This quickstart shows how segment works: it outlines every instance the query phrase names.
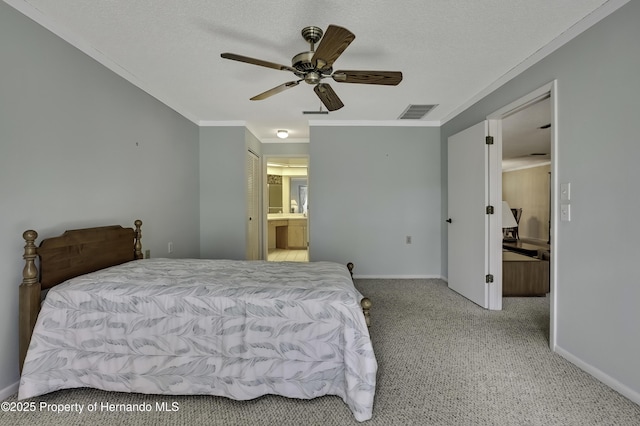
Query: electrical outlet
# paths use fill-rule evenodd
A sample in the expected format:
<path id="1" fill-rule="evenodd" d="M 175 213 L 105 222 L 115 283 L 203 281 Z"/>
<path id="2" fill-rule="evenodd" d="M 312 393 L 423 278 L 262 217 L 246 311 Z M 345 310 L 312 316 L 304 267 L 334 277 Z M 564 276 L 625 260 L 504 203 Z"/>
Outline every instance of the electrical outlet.
<path id="1" fill-rule="evenodd" d="M 410 236 L 406 236 L 406 244 L 412 244 L 412 237 Z"/>
<path id="2" fill-rule="evenodd" d="M 150 250 L 146 250 L 144 256 L 145 259 L 147 259 L 151 257 L 150 254 Z"/>
<path id="3" fill-rule="evenodd" d="M 173 253 L 173 242 L 169 242 L 168 245 L 168 254 Z"/>

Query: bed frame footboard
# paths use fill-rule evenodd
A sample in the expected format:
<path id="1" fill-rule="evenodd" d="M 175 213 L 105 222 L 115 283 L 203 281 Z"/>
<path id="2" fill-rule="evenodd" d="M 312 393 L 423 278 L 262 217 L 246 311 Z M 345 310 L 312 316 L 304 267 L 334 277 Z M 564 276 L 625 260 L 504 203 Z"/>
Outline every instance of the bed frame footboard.
<path id="1" fill-rule="evenodd" d="M 370 315 L 370 310 L 372 306 L 372 301 L 368 298 L 364 297 L 361 301 L 360 303 L 362 308 L 366 323 L 367 327 L 370 327 L 371 322 Z M 352 262 L 348 262 L 347 267 L 350 273 L 352 279 L 353 281 L 353 273 L 354 265 Z"/>
<path id="2" fill-rule="evenodd" d="M 361 300 L 361 304 L 365 319 L 367 327 L 370 327 L 371 323 L 370 316 L 370 310 L 372 306 L 372 301 L 371 303 L 370 299 L 365 297 Z"/>

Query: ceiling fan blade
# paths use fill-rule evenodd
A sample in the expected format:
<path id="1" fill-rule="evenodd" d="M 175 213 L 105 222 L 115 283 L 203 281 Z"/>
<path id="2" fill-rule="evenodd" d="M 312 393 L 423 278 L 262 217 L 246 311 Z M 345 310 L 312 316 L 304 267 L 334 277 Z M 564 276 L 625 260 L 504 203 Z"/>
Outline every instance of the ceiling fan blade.
<path id="1" fill-rule="evenodd" d="M 398 85 L 402 80 L 402 72 L 390 71 L 352 71 L 340 70 L 334 72 L 331 77 L 337 82 L 346 83 L 374 84 L 383 85 Z"/>
<path id="2" fill-rule="evenodd" d="M 328 110 L 333 111 L 337 110 L 345 106 L 334 91 L 329 84 L 324 83 L 320 83 L 314 87 L 314 91 Z"/>
<path id="3" fill-rule="evenodd" d="M 237 61 L 261 66 L 275 69 L 280 70 L 286 70 L 294 72 L 298 72 L 299 71 L 289 66 L 262 60 L 240 55 L 235 54 L 231 53 L 222 53 L 221 56 L 223 58 Z"/>
<path id="4" fill-rule="evenodd" d="M 262 100 L 281 92 L 285 90 L 298 85 L 301 80 L 297 80 L 299 81 L 294 81 L 288 82 L 268 90 L 249 99 L 251 100 Z"/>
<path id="5" fill-rule="evenodd" d="M 329 25 L 321 40 L 319 45 L 314 54 L 311 60 L 311 64 L 316 64 L 317 68 L 322 69 L 329 69 L 335 61 L 355 38 L 355 35 L 345 28 L 333 25 Z"/>

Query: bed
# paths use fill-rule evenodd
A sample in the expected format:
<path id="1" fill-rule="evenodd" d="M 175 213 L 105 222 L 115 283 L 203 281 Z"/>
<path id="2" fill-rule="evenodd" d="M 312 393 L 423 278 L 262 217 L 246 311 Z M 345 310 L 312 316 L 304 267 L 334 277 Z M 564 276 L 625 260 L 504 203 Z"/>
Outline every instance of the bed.
<path id="1" fill-rule="evenodd" d="M 134 229 L 111 226 L 67 231 L 61 236 L 44 240 L 36 247 L 37 232 L 29 230 L 23 234 L 25 241 L 23 281 L 20 287 L 20 356 L 21 376 L 18 399 L 30 398 L 62 389 L 88 387 L 111 391 L 177 395 L 186 394 L 206 394 L 245 400 L 268 394 L 304 399 L 333 394 L 341 397 L 359 422 L 372 417 L 377 365 L 368 330 L 370 302 L 355 289 L 352 279 L 353 264 L 346 266 L 331 262 L 311 262 L 305 263 L 188 259 L 142 259 L 141 221 L 137 220 Z"/>

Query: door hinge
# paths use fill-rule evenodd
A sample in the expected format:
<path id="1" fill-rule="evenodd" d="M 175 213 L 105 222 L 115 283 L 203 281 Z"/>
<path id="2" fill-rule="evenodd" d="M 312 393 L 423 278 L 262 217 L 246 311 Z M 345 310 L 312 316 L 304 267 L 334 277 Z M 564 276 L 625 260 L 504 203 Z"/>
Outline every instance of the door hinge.
<path id="1" fill-rule="evenodd" d="M 486 208 L 486 214 L 494 214 L 494 207 L 490 205 L 489 204 Z"/>
<path id="2" fill-rule="evenodd" d="M 494 276 L 491 274 L 487 274 L 485 277 L 485 282 L 488 283 L 493 283 L 494 281 Z"/>
<path id="3" fill-rule="evenodd" d="M 488 145 L 493 145 L 494 143 L 494 137 L 492 136 L 486 136 L 485 139 L 485 143 Z"/>

